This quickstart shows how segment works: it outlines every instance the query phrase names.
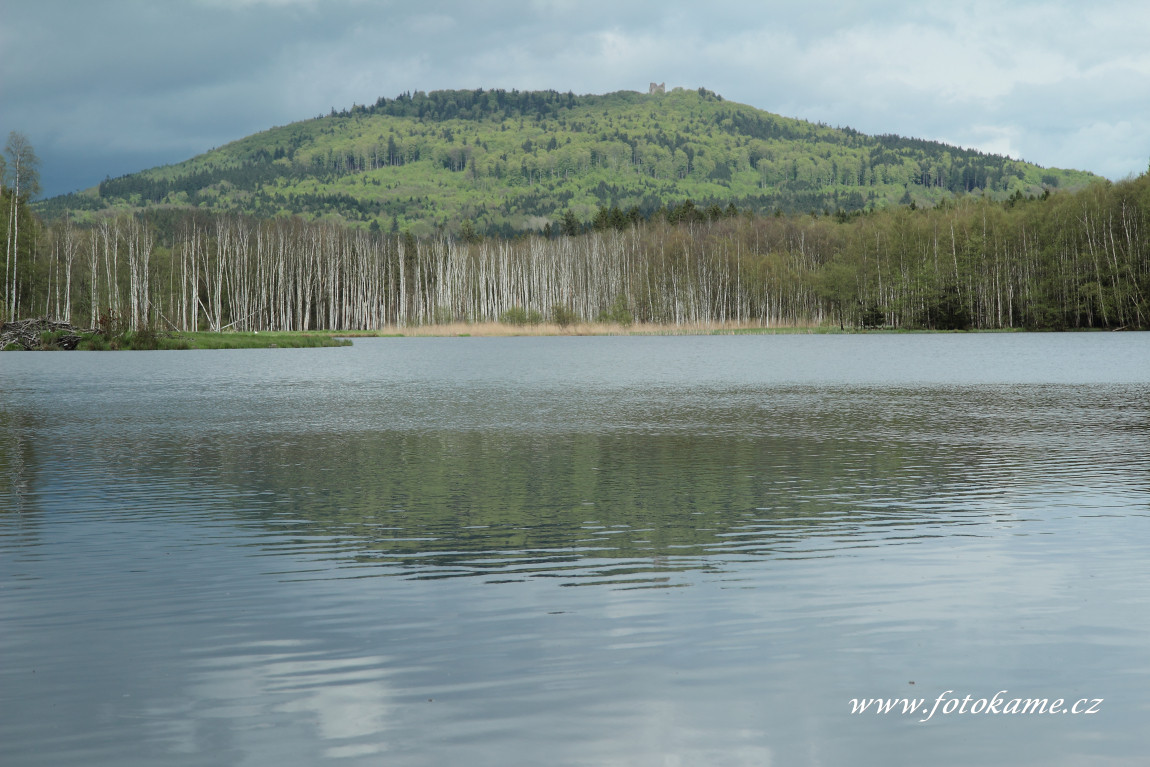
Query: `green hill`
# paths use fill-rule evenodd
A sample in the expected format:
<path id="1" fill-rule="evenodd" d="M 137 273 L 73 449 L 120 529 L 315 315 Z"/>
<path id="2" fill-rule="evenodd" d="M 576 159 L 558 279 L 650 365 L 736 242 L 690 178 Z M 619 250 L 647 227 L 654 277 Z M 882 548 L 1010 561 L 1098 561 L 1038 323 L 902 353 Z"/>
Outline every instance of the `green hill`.
<path id="1" fill-rule="evenodd" d="M 929 206 L 960 194 L 976 193 L 998 198 L 1039 194 L 1046 188 L 1077 188 L 1099 179 L 1090 173 L 1053 169 L 926 140 L 879 136 L 787 118 L 724 99 L 708 90 L 674 90 L 661 95 L 622 91 L 605 95 L 491 90 L 417 92 L 255 134 L 182 163 L 106 180 L 94 189 L 37 203 L 43 216 L 109 208 L 194 207 L 265 217 L 288 215 L 341 218 L 353 224 L 425 235 L 440 229 L 506 235 L 559 222 L 567 210 L 586 223 L 604 208 L 646 216 L 660 208 L 690 199 L 700 206 L 729 205 L 758 212 L 854 211 L 910 203 Z"/>

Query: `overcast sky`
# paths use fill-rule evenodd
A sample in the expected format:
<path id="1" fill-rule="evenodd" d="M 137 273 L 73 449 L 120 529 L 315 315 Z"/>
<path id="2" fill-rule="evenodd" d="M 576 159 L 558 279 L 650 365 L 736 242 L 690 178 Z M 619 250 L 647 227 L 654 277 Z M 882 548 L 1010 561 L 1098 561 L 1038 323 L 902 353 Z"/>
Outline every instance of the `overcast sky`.
<path id="1" fill-rule="evenodd" d="M 732 100 L 780 114 L 863 130 L 940 140 L 1051 166 L 1089 170 L 1114 179 L 1147 171 L 1150 150 L 1150 3 L 1061 0 L 1050 2 L 889 0 L 784 2 L 539 0 L 389 2 L 385 0 L 0 0 L 0 137 L 15 129 L 27 135 L 40 157 L 43 191 L 49 195 L 87 188 L 103 179 L 186 158 L 260 130 L 414 90 L 458 88 L 553 89 L 581 94 L 645 89 L 652 80 L 692 88 L 704 86 Z"/>

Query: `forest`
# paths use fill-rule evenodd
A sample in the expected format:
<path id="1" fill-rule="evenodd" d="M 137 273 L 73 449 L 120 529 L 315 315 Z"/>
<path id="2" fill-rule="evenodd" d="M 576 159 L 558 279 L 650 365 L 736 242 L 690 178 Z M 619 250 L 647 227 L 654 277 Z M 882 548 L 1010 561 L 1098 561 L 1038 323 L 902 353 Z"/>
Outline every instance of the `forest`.
<path id="1" fill-rule="evenodd" d="M 227 212 L 169 208 L 106 212 L 83 225 L 64 215 L 47 223 L 31 211 L 27 201 L 34 188 L 34 154 L 25 146 L 19 171 L 9 159 L 1 201 L 6 251 L 4 318 L 41 316 L 91 327 L 113 316 L 134 330 L 369 330 L 453 322 L 599 322 L 695 325 L 722 323 L 766 327 L 826 325 L 867 329 L 1147 329 L 1150 322 L 1150 176 L 1028 196 L 1019 191 L 1004 200 L 969 194 L 928 207 L 913 204 L 869 211 L 766 215 L 729 205 L 672 202 L 652 211 L 603 205 L 585 218 L 568 209 L 552 217 L 540 232 L 508 237 L 485 236 L 467 221 L 459 233 L 441 231 L 430 236 L 296 216 L 261 218 Z"/>
<path id="2" fill-rule="evenodd" d="M 178 164 L 105 180 L 92 189 L 35 203 L 38 213 L 49 219 L 68 213 L 81 221 L 94 221 L 101 212 L 180 207 L 261 217 L 337 218 L 365 228 L 411 233 L 422 239 L 446 232 L 459 236 L 465 221 L 480 235 L 508 237 L 539 230 L 557 213 L 569 209 L 581 220 L 590 220 L 601 207 L 637 208 L 645 218 L 670 204 L 729 205 L 760 214 L 864 211 L 913 203 L 928 207 L 972 192 L 1002 200 L 1017 192 L 1032 196 L 1047 190 L 1075 190 L 1100 179 L 1084 172 L 1042 168 L 1022 161 L 936 142 L 890 135 L 869 136 L 847 127 L 836 127 L 785 117 L 731 101 L 702 88 L 658 94 L 627 92 L 579 96 L 551 91 L 458 90 L 408 93 L 254 134 Z"/>

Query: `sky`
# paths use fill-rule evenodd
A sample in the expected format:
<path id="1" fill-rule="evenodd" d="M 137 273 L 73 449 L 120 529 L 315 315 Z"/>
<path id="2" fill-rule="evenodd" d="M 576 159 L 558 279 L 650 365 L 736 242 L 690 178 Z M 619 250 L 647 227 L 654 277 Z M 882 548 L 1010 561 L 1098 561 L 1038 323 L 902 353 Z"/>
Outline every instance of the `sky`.
<path id="1" fill-rule="evenodd" d="M 418 0 L 0 0 L 0 140 L 14 130 L 27 136 L 41 160 L 41 184 L 45 197 L 88 188 L 100 180 L 182 160 L 261 130 L 415 90 L 494 88 L 590 93 L 646 89 L 651 81 L 690 88 L 705 87 L 726 98 L 779 114 L 863 131 L 938 140 L 1054 167 L 1088 170 L 1115 180 L 1147 172 L 1150 152 L 1150 4 L 1141 2 L 927 0 L 634 2 L 595 0 Z"/>

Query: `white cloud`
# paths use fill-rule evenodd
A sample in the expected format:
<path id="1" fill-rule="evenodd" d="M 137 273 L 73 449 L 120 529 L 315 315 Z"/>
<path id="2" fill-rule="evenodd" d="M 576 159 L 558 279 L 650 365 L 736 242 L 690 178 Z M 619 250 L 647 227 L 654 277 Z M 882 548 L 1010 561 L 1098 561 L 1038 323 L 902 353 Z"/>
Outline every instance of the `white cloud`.
<path id="1" fill-rule="evenodd" d="M 1021 156 L 1019 145 L 1020 130 L 1015 126 L 1009 125 L 974 125 L 964 132 L 964 137 L 953 141 L 940 137 L 943 141 L 968 148 L 978 149 L 984 152 L 1003 155 L 1016 159 L 1026 159 Z"/>

